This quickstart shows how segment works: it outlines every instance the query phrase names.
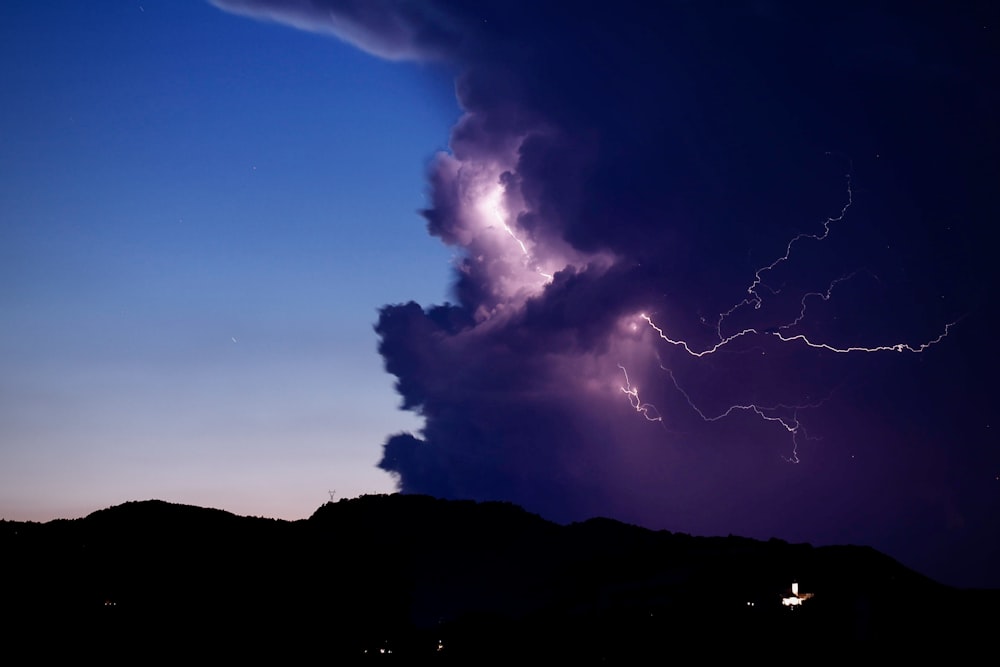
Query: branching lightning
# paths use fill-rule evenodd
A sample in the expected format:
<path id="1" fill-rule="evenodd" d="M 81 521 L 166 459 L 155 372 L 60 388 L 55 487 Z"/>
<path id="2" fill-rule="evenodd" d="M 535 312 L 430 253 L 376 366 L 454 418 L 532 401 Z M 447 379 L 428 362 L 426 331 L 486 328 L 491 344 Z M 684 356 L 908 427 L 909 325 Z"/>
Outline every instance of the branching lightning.
<path id="1" fill-rule="evenodd" d="M 748 335 L 772 336 L 785 343 L 800 342 L 809 347 L 844 354 L 857 352 L 872 353 L 890 351 L 920 353 L 939 343 L 947 337 L 951 328 L 956 325 L 957 321 L 946 324 L 942 332 L 936 337 L 926 342 L 914 345 L 903 342 L 872 346 L 857 346 L 839 347 L 826 343 L 812 341 L 805 334 L 787 335 L 781 333 L 780 329 L 790 328 L 802 318 L 773 330 L 759 330 L 755 328 L 748 328 L 729 336 L 702 350 L 694 350 L 687 341 L 671 338 L 643 312 L 639 317 L 647 322 L 651 328 L 655 330 L 661 339 L 671 344 L 682 348 L 693 357 L 701 357 L 713 354 L 733 341 Z"/>
<path id="2" fill-rule="evenodd" d="M 620 388 L 623 393 L 627 395 L 632 407 L 648 421 L 657 422 L 662 422 L 662 418 L 655 406 L 649 403 L 645 403 L 640 399 L 637 387 L 632 387 L 626 368 L 619 363 L 618 367 L 622 372 L 624 376 L 624 384 Z"/>
<path id="3" fill-rule="evenodd" d="M 799 405 L 776 404 L 771 406 L 762 406 L 754 404 L 737 404 L 729 406 L 722 412 L 713 416 L 707 415 L 691 398 L 688 392 L 680 386 L 672 370 L 660 364 L 660 368 L 668 374 L 675 388 L 684 398 L 693 411 L 697 413 L 704 422 L 715 422 L 726 418 L 736 412 L 752 412 L 765 421 L 779 423 L 791 436 L 793 447 L 791 455 L 781 457 L 788 463 L 799 463 L 798 450 L 800 434 L 805 439 L 815 439 L 809 437 L 798 418 L 799 410 L 819 408 L 827 399 L 816 402 Z M 782 416 L 779 412 L 791 413 L 787 416 Z"/>
<path id="4" fill-rule="evenodd" d="M 798 316 L 792 321 L 777 328 L 779 330 L 789 329 L 799 324 L 805 318 L 806 312 L 806 302 L 812 297 L 816 297 L 824 301 L 829 301 L 832 296 L 834 288 L 839 284 L 853 278 L 857 272 L 853 272 L 833 281 L 825 292 L 810 292 L 804 295 L 800 302 L 800 311 Z"/>
<path id="5" fill-rule="evenodd" d="M 760 333 L 755 329 L 751 328 L 745 329 L 738 333 L 728 336 L 717 343 L 709 347 L 699 351 L 692 348 L 688 342 L 683 340 L 670 338 L 647 314 L 642 313 L 638 316 L 645 321 L 651 328 L 655 330 L 661 339 L 673 345 L 681 347 L 690 355 L 694 357 L 701 357 L 712 354 L 716 352 L 733 341 L 747 335 Z"/>
<path id="6" fill-rule="evenodd" d="M 759 310 L 763 301 L 758 290 L 763 284 L 763 275 L 789 260 L 794 246 L 804 239 L 811 239 L 818 242 L 825 240 L 830 234 L 832 225 L 843 220 L 853 202 L 853 193 L 851 177 L 849 172 L 845 175 L 846 185 L 846 201 L 844 205 L 836 216 L 828 217 L 823 223 L 823 232 L 818 234 L 800 233 L 794 236 L 786 245 L 785 253 L 766 266 L 758 268 L 755 272 L 753 281 L 746 289 L 748 297 L 720 315 L 717 322 L 717 331 L 719 338 L 723 339 L 722 328 L 724 320 L 736 311 L 744 306 L 753 304 L 755 310 Z"/>
<path id="7" fill-rule="evenodd" d="M 722 332 L 726 320 L 741 308 L 751 305 L 758 311 L 763 303 L 762 288 L 773 294 L 780 293 L 763 282 L 765 275 L 791 259 L 795 246 L 806 239 L 821 242 L 829 237 L 835 224 L 844 220 L 853 202 L 851 177 L 848 172 L 846 178 L 846 202 L 837 215 L 829 217 L 822 223 L 822 231 L 817 233 L 799 233 L 788 242 L 782 255 L 756 270 L 752 281 L 746 290 L 748 296 L 719 315 L 716 325 L 717 341 L 705 346 L 694 345 L 687 340 L 672 337 L 645 312 L 638 315 L 663 341 L 681 349 L 692 357 L 699 358 L 714 354 L 737 340 L 750 336 L 771 337 L 782 343 L 795 344 L 839 354 L 893 352 L 921 353 L 944 340 L 958 320 L 946 324 L 940 334 L 925 342 L 913 344 L 903 341 L 867 346 L 856 345 L 840 346 L 827 342 L 812 339 L 805 334 L 790 331 L 806 318 L 808 301 L 816 299 L 829 301 L 838 285 L 853 278 L 856 272 L 842 276 L 830 282 L 825 290 L 808 292 L 800 300 L 800 307 L 796 316 L 780 326 L 767 328 L 747 327 L 727 335 Z M 688 393 L 680 386 L 672 371 L 661 365 L 661 369 L 667 372 L 676 390 L 683 396 L 690 407 L 706 422 L 714 422 L 726 418 L 736 412 L 751 412 L 764 421 L 778 423 L 791 437 L 793 445 L 791 456 L 782 458 L 794 464 L 800 461 L 798 454 L 799 436 L 807 437 L 798 416 L 798 410 L 819 407 L 819 404 L 793 406 L 785 405 L 763 406 L 753 403 L 732 405 L 717 415 L 709 415 L 699 408 Z M 627 394 L 633 407 L 648 419 L 651 406 L 640 401 L 637 391 L 631 390 L 626 373 L 626 385 L 621 390 Z M 661 421 L 658 411 L 655 420 Z"/>
<path id="8" fill-rule="evenodd" d="M 736 328 L 732 322 L 741 310 L 760 311 L 767 300 L 781 294 L 784 288 L 775 288 L 766 281 L 778 267 L 792 263 L 799 247 L 807 242 L 824 243 L 847 218 L 854 201 L 852 178 L 849 170 L 845 177 L 845 201 L 837 212 L 823 220 L 817 231 L 797 233 L 788 240 L 779 256 L 756 269 L 742 299 L 718 315 L 714 327 L 714 340 L 692 340 L 670 334 L 668 325 L 656 322 L 649 312 L 638 313 L 628 325 L 630 332 L 638 332 L 642 321 L 663 341 L 696 359 L 712 356 L 739 341 L 751 339 L 839 354 L 894 352 L 919 354 L 944 340 L 957 322 L 948 323 L 936 337 L 917 343 L 899 340 L 869 345 L 840 345 L 811 333 L 804 333 L 801 327 L 807 320 L 810 305 L 816 302 L 830 302 L 839 288 L 857 275 L 857 271 L 832 279 L 824 289 L 808 291 L 798 299 L 798 307 L 781 321 L 763 326 L 744 321 Z M 500 260 L 501 271 L 493 274 L 502 287 L 503 297 L 517 301 L 535 295 L 553 280 L 553 267 L 590 264 L 597 256 L 575 256 L 529 238 L 522 238 L 507 207 L 519 205 L 516 192 L 508 196 L 505 185 L 498 180 L 494 166 L 486 168 L 467 184 L 476 212 L 472 218 L 480 229 L 502 229 L 509 241 L 483 241 L 482 248 Z M 762 421 L 779 425 L 792 439 L 792 450 L 786 461 L 799 463 L 799 443 L 807 438 L 799 412 L 819 405 L 764 405 L 750 402 L 734 404 L 716 414 L 704 412 L 671 372 L 667 371 L 675 388 L 702 421 L 715 422 L 741 412 L 754 415 Z M 640 397 L 639 389 L 632 384 L 625 366 L 618 364 L 625 381 L 618 388 L 627 398 L 632 408 L 647 421 L 664 423 L 663 416 L 656 406 Z"/>

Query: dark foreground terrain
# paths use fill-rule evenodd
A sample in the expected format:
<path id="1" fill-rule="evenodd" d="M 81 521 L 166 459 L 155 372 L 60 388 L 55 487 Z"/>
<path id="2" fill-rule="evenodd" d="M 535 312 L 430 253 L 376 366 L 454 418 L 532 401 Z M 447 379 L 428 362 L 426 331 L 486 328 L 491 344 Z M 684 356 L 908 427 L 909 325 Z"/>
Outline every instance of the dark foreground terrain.
<path id="1" fill-rule="evenodd" d="M 372 496 L 326 504 L 307 520 L 293 522 L 238 516 L 223 511 L 151 501 L 126 503 L 77 519 L 44 523 L 0 522 L 0 549 L 4 564 L 5 649 L 29 645 L 33 663 L 61 654 L 92 655 L 137 662 L 160 656 L 225 659 L 269 656 L 315 660 L 439 661 L 491 665 L 542 657 L 565 663 L 627 663 L 653 657 L 659 662 L 696 650 L 705 657 L 742 654 L 774 656 L 806 650 L 813 654 L 863 652 L 874 646 L 911 655 L 913 647 L 930 646 L 955 649 L 991 644 L 1000 616 L 1000 592 L 957 590 L 929 581 L 869 547 L 823 547 L 730 537 L 706 538 L 643 529 L 601 518 L 561 527 L 512 505 L 394 495 Z M 782 604 L 794 580 L 808 597 L 795 608 Z"/>

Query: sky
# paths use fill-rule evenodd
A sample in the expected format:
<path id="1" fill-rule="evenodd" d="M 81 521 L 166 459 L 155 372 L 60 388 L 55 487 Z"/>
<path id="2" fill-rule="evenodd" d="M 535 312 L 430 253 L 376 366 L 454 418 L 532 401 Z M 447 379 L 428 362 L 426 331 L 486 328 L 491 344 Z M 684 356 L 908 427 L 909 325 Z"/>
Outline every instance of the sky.
<path id="1" fill-rule="evenodd" d="M 436 151 L 447 147 L 449 129 L 459 115 L 450 75 L 421 65 L 398 65 L 374 59 L 341 42 L 235 17 L 201 1 L 89 3 L 58 1 L 1 3 L 0 157 L 0 517 L 33 521 L 78 516 L 128 500 L 154 498 L 290 519 L 306 518 L 335 491 L 338 498 L 393 491 L 392 478 L 375 467 L 386 432 L 420 426 L 413 414 L 401 412 L 376 350 L 375 320 L 381 304 L 413 298 L 438 302 L 446 297 L 451 252 L 425 234 L 416 211 L 426 205 L 423 170 Z"/>
<path id="2" fill-rule="evenodd" d="M 394 490 L 453 498 L 507 500 L 562 523 L 601 514 L 656 529 L 827 544 L 867 544 L 946 584 L 1000 587 L 1000 460 L 992 331 L 996 265 L 989 227 L 997 219 L 1000 146 L 996 11 L 987 3 L 821 2 L 583 4 L 569 12 L 558 2 L 192 0 L 188 2 L 125 2 L 85 10 L 70 2 L 8 2 L 2 11 L 5 107 L 0 108 L 0 300 L 0 511 L 6 518 L 43 520 L 150 497 L 266 516 L 301 519 L 329 497 Z"/>

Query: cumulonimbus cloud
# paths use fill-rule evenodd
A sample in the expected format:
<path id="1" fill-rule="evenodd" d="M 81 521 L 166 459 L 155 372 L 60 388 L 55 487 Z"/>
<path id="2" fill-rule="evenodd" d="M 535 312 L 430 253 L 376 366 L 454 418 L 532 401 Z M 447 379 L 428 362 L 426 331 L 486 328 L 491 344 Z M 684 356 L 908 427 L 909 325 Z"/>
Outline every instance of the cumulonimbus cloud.
<path id="1" fill-rule="evenodd" d="M 379 466 L 396 476 L 402 491 L 514 501 L 558 519 L 605 513 L 652 525 L 702 532 L 783 533 L 830 539 L 843 534 L 867 498 L 885 491 L 868 485 L 837 501 L 842 462 L 831 452 L 851 419 L 854 433 L 883 434 L 872 412 L 837 393 L 850 379 L 864 376 L 871 357 L 810 347 L 801 340 L 821 340 L 832 348 L 934 340 L 949 319 L 942 317 L 919 331 L 901 331 L 863 297 L 892 300 L 894 287 L 860 267 L 874 255 L 856 229 L 870 218 L 848 178 L 853 161 L 835 152 L 869 140 L 870 99 L 882 85 L 912 85 L 915 77 L 861 58 L 875 37 L 864 28 L 874 11 L 852 3 L 827 14 L 755 5 L 725 8 L 689 2 L 588 4 L 449 1 L 210 0 L 221 9 L 334 35 L 384 59 L 444 59 L 458 70 L 456 89 L 464 114 L 453 130 L 450 149 L 429 167 L 430 208 L 423 212 L 430 232 L 459 251 L 452 304 L 424 307 L 414 303 L 384 306 L 375 329 L 387 371 L 394 375 L 403 406 L 425 418 L 422 433 L 392 435 Z M 803 446 L 822 436 L 821 463 L 795 467 Z M 833 515 L 826 530 L 802 528 L 816 514 Z"/>

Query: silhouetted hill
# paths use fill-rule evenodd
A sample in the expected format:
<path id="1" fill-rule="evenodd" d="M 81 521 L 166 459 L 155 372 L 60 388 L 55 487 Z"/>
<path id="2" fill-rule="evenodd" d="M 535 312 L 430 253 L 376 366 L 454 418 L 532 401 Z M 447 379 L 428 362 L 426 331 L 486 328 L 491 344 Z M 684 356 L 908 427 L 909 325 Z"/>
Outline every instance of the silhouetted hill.
<path id="1" fill-rule="evenodd" d="M 323 655 L 470 660 L 544 655 L 579 662 L 626 662 L 648 654 L 652 647 L 699 647 L 720 651 L 764 650 L 791 645 L 842 649 L 846 646 L 953 643 L 958 646 L 984 642 L 998 619 L 999 591 L 960 591 L 937 584 L 867 547 L 817 547 L 774 540 L 765 542 L 736 537 L 705 538 L 641 528 L 602 518 L 560 527 L 509 503 L 440 500 L 422 496 L 364 496 L 323 505 L 307 520 L 291 522 L 238 516 L 224 511 L 152 501 L 126 503 L 77 519 L 44 523 L 0 522 L 0 543 L 9 575 L 3 598 L 19 629 L 77 633 L 81 645 L 158 645 L 169 651 L 192 647 L 230 657 L 273 651 L 284 657 L 322 647 Z M 782 604 L 794 580 L 811 597 L 794 609 Z"/>

